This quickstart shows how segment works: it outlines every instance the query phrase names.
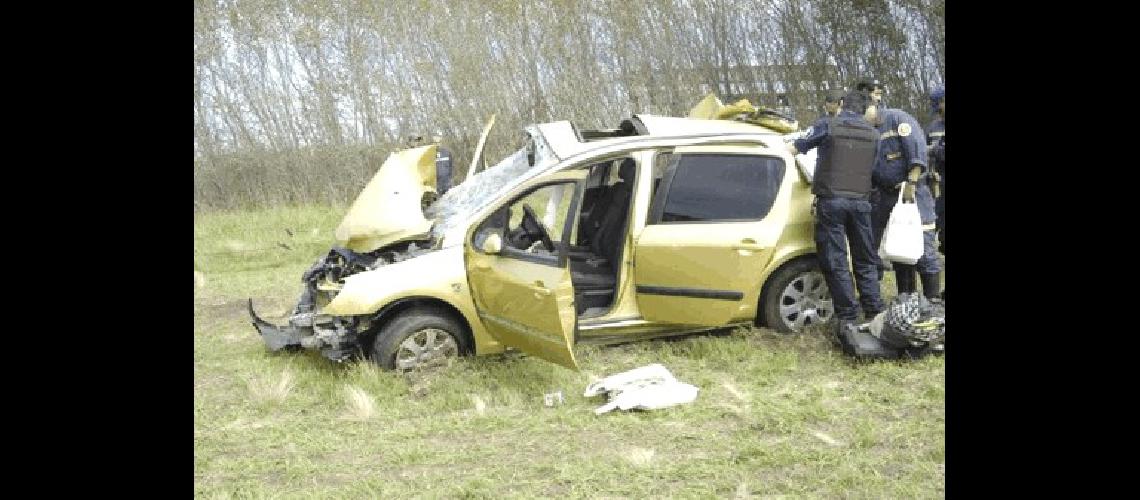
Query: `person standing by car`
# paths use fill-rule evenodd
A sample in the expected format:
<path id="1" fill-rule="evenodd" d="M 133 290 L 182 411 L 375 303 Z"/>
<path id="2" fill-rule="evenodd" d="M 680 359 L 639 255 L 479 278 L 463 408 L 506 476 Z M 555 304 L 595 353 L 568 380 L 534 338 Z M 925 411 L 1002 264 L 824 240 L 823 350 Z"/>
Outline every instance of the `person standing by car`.
<path id="1" fill-rule="evenodd" d="M 856 85 L 856 90 L 868 93 L 870 96 L 870 101 L 869 105 L 875 105 L 880 107 L 884 107 L 883 99 L 885 88 L 880 82 L 879 80 L 872 78 L 866 78 L 859 81 Z"/>
<path id="2" fill-rule="evenodd" d="M 824 114 L 821 118 L 837 116 L 840 110 L 842 102 L 843 92 L 840 90 L 830 90 L 825 94 L 823 106 Z"/>
<path id="3" fill-rule="evenodd" d="M 441 144 L 442 140 L 441 135 L 437 134 L 433 136 L 433 142 L 437 145 L 436 164 L 437 192 L 441 197 L 451 188 L 453 167 L 451 152 Z"/>
<path id="4" fill-rule="evenodd" d="M 867 93 L 870 97 L 869 105 L 874 105 L 880 108 L 885 107 L 882 100 L 885 91 L 884 87 L 877 78 L 865 78 L 858 81 L 855 86 L 856 90 Z M 892 269 L 888 263 L 880 260 L 878 262 L 878 269 L 880 281 L 884 273 Z M 878 189 L 873 187 L 871 199 L 873 205 L 877 204 L 878 194 Z M 877 235 L 875 239 L 876 250 L 880 242 L 880 236 Z"/>
<path id="5" fill-rule="evenodd" d="M 944 239 L 945 227 L 944 203 L 945 187 L 945 157 L 944 153 L 945 143 L 945 126 L 944 122 L 945 100 L 945 87 L 939 87 L 930 96 L 933 111 L 936 115 L 933 121 L 926 127 L 927 137 L 928 155 L 934 171 L 937 175 L 938 189 L 935 195 L 935 210 L 937 218 L 936 224 L 938 240 L 938 250 L 945 255 Z"/>
<path id="6" fill-rule="evenodd" d="M 874 208 L 874 245 L 879 248 L 891 212 L 899 198 L 901 188 L 903 202 L 917 202 L 924 230 L 924 253 L 915 265 L 894 263 L 897 293 L 915 293 L 917 289 L 915 270 L 921 277 L 924 295 L 929 299 L 939 297 L 939 278 L 940 266 L 935 250 L 936 246 L 934 200 L 928 182 L 925 136 L 914 117 L 900 110 L 872 104 L 867 107 L 865 117 L 880 132 L 881 144 L 873 174 L 877 195 L 873 200 Z"/>
<path id="7" fill-rule="evenodd" d="M 884 309 L 876 268 L 876 260 L 871 223 L 871 205 L 868 199 L 872 186 L 872 172 L 880 142 L 878 132 L 863 117 L 868 98 L 863 92 L 850 92 L 843 97 L 841 110 L 837 116 L 819 118 L 806 136 L 788 144 L 788 151 L 794 155 L 803 153 L 813 148 L 819 148 L 812 188 L 816 201 L 814 236 L 819 260 L 834 302 L 839 331 L 858 319 L 851 273 L 846 248 L 850 246 L 859 300 L 866 318 L 870 319 Z"/>

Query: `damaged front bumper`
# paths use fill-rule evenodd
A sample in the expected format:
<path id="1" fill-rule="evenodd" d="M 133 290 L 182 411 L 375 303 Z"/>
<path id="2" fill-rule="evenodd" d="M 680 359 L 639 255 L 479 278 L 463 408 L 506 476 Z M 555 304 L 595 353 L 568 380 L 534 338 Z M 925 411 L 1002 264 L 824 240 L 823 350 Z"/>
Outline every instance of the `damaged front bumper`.
<path id="1" fill-rule="evenodd" d="M 295 348 L 304 347 L 304 339 L 308 338 L 312 334 L 311 330 L 306 334 L 300 331 L 300 329 L 292 325 L 285 327 L 279 327 L 268 322 L 260 318 L 256 313 L 253 306 L 253 301 L 251 297 L 248 302 L 248 309 L 253 326 L 256 328 L 270 350 L 277 351 L 288 348 Z"/>
<path id="2" fill-rule="evenodd" d="M 319 350 L 327 359 L 339 362 L 348 360 L 362 352 L 357 332 L 361 330 L 357 318 L 344 318 L 319 315 L 312 313 L 302 313 L 293 315 L 286 326 L 279 326 L 268 322 L 258 316 L 253 306 L 253 300 L 249 299 L 248 309 L 252 323 L 270 350 L 275 352 L 280 350 L 313 349 Z"/>
<path id="3" fill-rule="evenodd" d="M 272 352 L 287 349 L 318 349 L 325 357 L 338 362 L 345 361 L 359 354 L 366 346 L 360 342 L 365 333 L 371 330 L 373 317 L 369 316 L 331 316 L 315 312 L 334 298 L 343 285 L 345 277 L 411 258 L 431 251 L 428 245 L 421 246 L 414 242 L 407 242 L 367 253 L 358 253 L 343 247 L 335 247 L 303 273 L 302 278 L 305 288 L 298 303 L 292 311 L 287 325 L 281 326 L 272 324 L 258 316 L 250 298 L 248 306 L 251 322 Z"/>

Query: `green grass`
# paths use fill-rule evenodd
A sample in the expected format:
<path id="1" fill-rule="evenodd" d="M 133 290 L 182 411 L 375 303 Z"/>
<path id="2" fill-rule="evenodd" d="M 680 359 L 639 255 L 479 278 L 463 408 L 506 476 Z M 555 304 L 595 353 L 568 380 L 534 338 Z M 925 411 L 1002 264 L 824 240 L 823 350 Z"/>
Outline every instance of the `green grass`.
<path id="1" fill-rule="evenodd" d="M 738 329 L 717 334 L 612 346 L 579 346 L 580 373 L 516 353 L 465 359 L 437 371 L 409 376 L 382 371 L 366 363 L 337 365 L 311 353 L 269 354 L 246 317 L 244 302 L 250 296 L 269 314 L 284 314 L 300 293 L 299 275 L 333 243 L 331 235 L 344 209 L 307 207 L 258 212 L 195 214 L 195 394 L 195 495 L 204 497 L 369 498 L 697 497 L 764 497 L 927 498 L 944 496 L 944 359 L 934 357 L 915 362 L 854 363 L 833 349 L 818 332 L 786 337 L 764 329 Z M 584 387 L 599 377 L 657 362 L 701 390 L 695 403 L 657 411 L 593 415 L 602 398 L 582 398 Z M 566 402 L 555 408 L 543 407 L 543 392 L 562 389 Z"/>

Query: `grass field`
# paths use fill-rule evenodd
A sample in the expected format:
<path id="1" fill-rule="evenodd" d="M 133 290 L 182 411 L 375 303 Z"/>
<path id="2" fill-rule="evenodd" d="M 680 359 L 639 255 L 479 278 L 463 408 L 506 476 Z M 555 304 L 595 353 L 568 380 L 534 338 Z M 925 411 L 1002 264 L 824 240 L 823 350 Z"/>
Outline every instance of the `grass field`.
<path id="1" fill-rule="evenodd" d="M 366 363 L 338 365 L 311 354 L 269 354 L 247 319 L 244 300 L 250 296 L 274 320 L 291 308 L 301 290 L 300 274 L 333 243 L 331 235 L 344 209 L 309 207 L 257 212 L 195 214 L 194 487 L 196 497 L 373 498 L 531 498 L 535 497 L 676 498 L 928 498 L 944 496 L 944 358 L 936 357 L 913 362 L 853 363 L 833 349 L 819 332 L 787 337 L 765 329 L 741 329 L 678 339 L 612 346 L 579 346 L 580 373 L 516 353 L 462 360 L 438 371 L 407 376 L 381 371 Z M 701 388 L 693 404 L 649 412 L 592 414 L 603 399 L 582 397 L 582 391 L 595 378 L 653 363 L 662 363 L 681 380 Z M 543 406 L 543 393 L 562 389 L 566 403 L 551 409 Z"/>

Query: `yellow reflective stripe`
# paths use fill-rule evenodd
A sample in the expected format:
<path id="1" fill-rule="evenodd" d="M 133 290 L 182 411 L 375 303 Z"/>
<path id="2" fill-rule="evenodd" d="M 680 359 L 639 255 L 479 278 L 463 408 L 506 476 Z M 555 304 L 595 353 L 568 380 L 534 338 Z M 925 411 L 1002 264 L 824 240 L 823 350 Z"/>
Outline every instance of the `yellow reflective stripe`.
<path id="1" fill-rule="evenodd" d="M 931 230 L 935 230 L 936 228 L 936 223 L 930 223 L 932 224 L 927 224 L 922 226 L 923 231 Z"/>
<path id="2" fill-rule="evenodd" d="M 932 132 L 928 134 L 928 135 L 932 137 L 941 137 L 945 135 L 945 132 Z"/>
<path id="3" fill-rule="evenodd" d="M 892 130 L 892 131 L 885 132 L 881 134 L 881 139 L 886 139 L 892 137 L 897 137 L 898 135 L 896 131 Z"/>

